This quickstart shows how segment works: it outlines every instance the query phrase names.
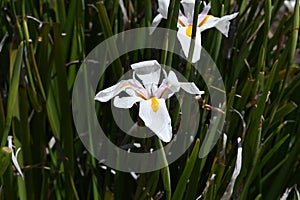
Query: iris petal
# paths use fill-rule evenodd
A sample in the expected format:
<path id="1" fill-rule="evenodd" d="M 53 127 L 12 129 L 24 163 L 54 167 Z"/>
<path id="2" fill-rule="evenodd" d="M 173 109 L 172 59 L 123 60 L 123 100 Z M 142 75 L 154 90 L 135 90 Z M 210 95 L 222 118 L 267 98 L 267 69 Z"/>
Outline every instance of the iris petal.
<path id="1" fill-rule="evenodd" d="M 143 83 L 143 84 L 146 88 L 146 89 L 150 87 L 152 85 L 158 85 L 158 84 L 160 77 L 161 67 L 159 63 L 155 60 L 148 60 L 150 61 L 145 61 L 133 64 L 131 66 L 137 76 Z"/>
<path id="2" fill-rule="evenodd" d="M 199 29 L 201 32 L 210 28 L 216 27 L 219 31 L 227 37 L 228 35 L 229 27 L 230 23 L 229 19 L 230 20 L 234 18 L 239 14 L 237 13 L 233 13 L 235 14 L 227 15 L 226 15 L 220 18 L 212 16 L 208 18 L 206 22 L 202 24 L 203 25 L 199 27 Z"/>
<path id="3" fill-rule="evenodd" d="M 185 17 L 186 15 L 189 19 L 193 19 L 194 8 L 195 6 L 195 1 L 193 0 L 182 0 L 181 3 L 184 9 Z"/>
<path id="4" fill-rule="evenodd" d="M 156 111 L 155 112 L 152 108 L 152 101 L 151 99 L 146 101 L 141 101 L 140 104 L 139 114 L 140 118 L 144 121 L 145 125 L 146 126 L 156 134 L 162 141 L 166 142 L 170 142 L 172 135 L 171 119 L 168 112 L 164 99 L 155 99 L 158 103 L 158 107 Z"/>
<path id="5" fill-rule="evenodd" d="M 118 96 L 114 98 L 114 106 L 120 108 L 130 108 L 134 105 L 132 104 L 139 102 L 143 100 L 142 98 L 137 96 L 123 97 L 118 97 Z"/>
<path id="6" fill-rule="evenodd" d="M 183 28 L 179 28 L 178 31 L 177 36 L 179 41 L 181 45 L 185 56 L 188 58 L 189 54 L 190 45 L 191 41 L 191 36 L 190 38 L 187 34 L 186 36 L 186 27 L 181 27 Z M 201 36 L 200 32 L 197 27 L 195 42 L 195 46 L 192 59 L 192 63 L 193 63 L 197 62 L 200 58 L 201 48 Z"/>
<path id="7" fill-rule="evenodd" d="M 150 34 L 152 34 L 155 30 L 156 28 L 163 18 L 163 16 L 159 13 L 153 20 L 152 24 L 150 28 Z"/>
<path id="8" fill-rule="evenodd" d="M 103 90 L 96 94 L 96 95 L 94 99 L 99 101 L 102 102 L 106 102 L 108 101 L 117 95 L 121 92 L 131 87 L 130 81 L 131 82 L 134 80 L 130 79 L 128 80 L 122 80 L 118 83 L 108 88 Z"/>
<path id="9" fill-rule="evenodd" d="M 163 17 L 164 18 L 166 19 L 168 15 L 168 9 L 170 1 L 171 0 L 158 0 L 158 4 L 159 6 L 158 11 Z"/>

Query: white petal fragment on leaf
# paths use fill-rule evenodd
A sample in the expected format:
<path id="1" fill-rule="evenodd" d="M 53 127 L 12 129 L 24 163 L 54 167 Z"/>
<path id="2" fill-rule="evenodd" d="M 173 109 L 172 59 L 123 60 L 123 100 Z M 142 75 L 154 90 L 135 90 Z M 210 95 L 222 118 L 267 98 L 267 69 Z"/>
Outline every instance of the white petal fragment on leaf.
<path id="1" fill-rule="evenodd" d="M 236 162 L 234 171 L 231 178 L 230 182 L 227 187 L 221 199 L 222 200 L 229 200 L 233 192 L 233 187 L 234 189 L 235 182 L 241 170 L 242 162 L 242 144 L 240 136 L 237 140 L 238 142 L 238 146 Z"/>
<path id="2" fill-rule="evenodd" d="M 172 135 L 171 119 L 168 112 L 164 99 L 154 99 L 158 102 L 152 102 L 154 101 L 150 99 L 146 101 L 141 101 L 140 104 L 139 115 L 144 122 L 146 126 L 156 134 L 162 141 L 166 142 L 170 142 Z M 157 105 L 152 105 L 155 104 Z"/>
<path id="3" fill-rule="evenodd" d="M 22 179 L 24 179 L 24 177 L 18 162 L 17 159 L 18 152 L 22 149 L 18 148 L 17 152 L 15 153 L 13 145 L 13 140 L 12 142 L 13 137 L 12 136 L 8 136 L 7 139 L 8 143 L 8 147 L 12 152 L 12 160 L 13 164 L 20 175 L 21 175 Z"/>

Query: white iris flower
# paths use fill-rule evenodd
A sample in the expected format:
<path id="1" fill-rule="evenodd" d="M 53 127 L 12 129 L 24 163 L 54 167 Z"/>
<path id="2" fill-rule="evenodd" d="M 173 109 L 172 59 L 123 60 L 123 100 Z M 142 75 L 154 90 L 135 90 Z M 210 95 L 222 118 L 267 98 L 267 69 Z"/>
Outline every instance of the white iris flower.
<path id="1" fill-rule="evenodd" d="M 207 15 L 211 7 L 210 3 L 205 6 L 203 10 L 198 16 L 197 20 L 197 24 L 195 40 L 195 46 L 192 59 L 193 63 L 197 62 L 200 58 L 201 46 L 201 32 L 205 30 L 210 28 L 215 27 L 224 35 L 228 37 L 229 26 L 230 24 L 229 20 L 234 18 L 239 14 L 236 13 L 229 15 L 224 16 L 220 18 L 211 15 Z M 181 3 L 184 9 L 184 14 L 180 12 L 178 22 L 178 32 L 177 36 L 179 41 L 181 44 L 184 53 L 186 57 L 188 57 L 191 40 L 192 34 L 193 22 L 195 2 L 194 0 L 182 0 Z"/>
<path id="2" fill-rule="evenodd" d="M 184 82 L 179 82 L 174 72 L 170 71 L 168 75 L 156 60 L 150 60 L 137 63 L 131 65 L 133 72 L 133 79 L 121 80 L 119 83 L 101 91 L 93 98 L 101 102 L 106 102 L 113 98 L 114 98 L 113 103 L 115 107 L 122 108 L 131 108 L 135 103 L 139 102 L 139 117 L 144 121 L 145 125 L 157 135 L 163 142 L 169 142 L 172 138 L 172 133 L 171 120 L 166 105 L 165 100 L 169 98 L 181 88 L 185 91 L 191 94 L 200 95 L 205 92 L 199 90 L 194 83 Z M 159 85 L 161 70 L 163 71 L 164 77 L 161 84 Z M 124 92 L 129 96 L 121 97 L 117 96 L 122 92 Z M 136 78 L 141 79 L 140 83 Z"/>
<path id="3" fill-rule="evenodd" d="M 192 59 L 193 63 L 197 62 L 200 58 L 201 48 L 201 32 L 208 29 L 215 27 L 224 35 L 228 37 L 229 26 L 230 24 L 229 20 L 234 18 L 239 14 L 236 13 L 229 15 L 224 16 L 220 18 L 208 14 L 211 7 L 210 3 L 204 6 L 204 10 L 198 15 L 195 42 L 195 46 Z M 177 27 L 178 27 L 178 32 L 177 36 L 179 41 L 181 44 L 184 53 L 186 57 L 188 57 L 191 40 L 193 24 L 194 10 L 195 4 L 195 0 L 181 0 L 181 3 L 184 9 L 184 14 L 179 10 L 179 15 Z M 152 27 L 150 31 L 151 35 L 155 29 L 161 21 L 163 19 L 167 19 L 170 0 L 158 0 L 158 4 L 159 6 L 158 10 L 159 14 L 155 17 L 152 23 Z"/>

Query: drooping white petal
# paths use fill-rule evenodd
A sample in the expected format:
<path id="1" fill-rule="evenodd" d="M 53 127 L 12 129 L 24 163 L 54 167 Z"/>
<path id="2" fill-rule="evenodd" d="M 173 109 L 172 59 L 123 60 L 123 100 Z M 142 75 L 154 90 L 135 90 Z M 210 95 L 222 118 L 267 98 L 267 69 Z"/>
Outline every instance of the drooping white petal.
<path id="1" fill-rule="evenodd" d="M 200 32 L 204 31 L 205 30 L 210 28 L 215 27 L 224 35 L 227 37 L 228 37 L 228 34 L 230 23 L 229 19 L 230 20 L 234 18 L 238 15 L 238 13 L 234 13 L 234 14 L 224 16 L 220 18 L 212 16 L 211 15 L 207 16 L 207 20 L 199 27 Z"/>
<path id="2" fill-rule="evenodd" d="M 139 102 L 143 100 L 141 97 L 136 96 L 122 97 L 117 96 L 114 98 L 114 102 L 113 102 L 115 107 L 122 108 L 130 108 L 134 105 L 132 104 Z"/>
<path id="3" fill-rule="evenodd" d="M 153 20 L 152 24 L 150 28 L 150 34 L 152 34 L 155 30 L 156 28 L 163 18 L 163 16 L 159 13 Z"/>
<path id="4" fill-rule="evenodd" d="M 192 94 L 195 94 L 200 95 L 204 93 L 204 91 L 200 91 L 197 87 L 193 82 L 179 82 L 177 78 L 175 73 L 172 71 L 170 71 L 168 77 L 169 90 L 168 92 L 173 95 L 174 93 L 178 92 L 181 87 L 185 92 Z M 169 95 L 168 99 L 170 97 Z"/>
<path id="5" fill-rule="evenodd" d="M 170 2 L 170 0 L 158 0 L 158 4 L 159 6 L 158 11 L 163 17 L 164 18 L 166 19 L 168 15 L 168 9 Z"/>
<path id="6" fill-rule="evenodd" d="M 152 84 L 157 85 L 159 81 L 160 77 L 161 67 L 159 63 L 155 60 L 150 60 L 148 61 L 144 61 L 137 63 L 131 65 L 131 67 L 134 71 L 138 78 L 142 81 L 144 86 L 149 88 Z"/>
<path id="7" fill-rule="evenodd" d="M 185 91 L 191 94 L 195 94 L 199 95 L 204 94 L 204 91 L 200 91 L 194 83 L 185 82 L 181 82 L 183 83 L 180 83 L 180 88 L 181 88 Z"/>
<path id="8" fill-rule="evenodd" d="M 128 80 L 122 80 L 118 83 L 108 88 L 103 90 L 96 94 L 96 95 L 94 99 L 99 101 L 102 102 L 106 102 L 113 98 L 113 97 L 117 95 L 121 92 L 131 87 L 131 85 L 130 83 L 134 80 L 130 79 Z"/>
<path id="9" fill-rule="evenodd" d="M 188 58 L 190 45 L 191 41 L 191 37 L 190 37 L 186 34 L 187 30 L 187 27 L 182 27 L 178 29 L 178 31 L 177 36 L 179 41 L 181 45 L 185 56 Z M 200 58 L 201 48 L 201 36 L 200 32 L 197 27 L 195 42 L 195 46 L 192 59 L 192 63 L 193 63 L 197 62 Z"/>
<path id="10" fill-rule="evenodd" d="M 145 125 L 157 135 L 162 141 L 166 142 L 170 142 L 172 135 L 171 119 L 168 112 L 164 99 L 156 99 L 151 99 L 140 102 L 140 107 L 139 114 L 140 118 L 144 121 Z"/>
<path id="11" fill-rule="evenodd" d="M 239 13 L 234 13 L 234 14 L 223 16 L 220 21 L 216 24 L 216 28 L 224 35 L 227 37 L 228 37 L 228 33 L 230 25 L 230 21 L 228 20 L 234 19 L 238 14 Z"/>

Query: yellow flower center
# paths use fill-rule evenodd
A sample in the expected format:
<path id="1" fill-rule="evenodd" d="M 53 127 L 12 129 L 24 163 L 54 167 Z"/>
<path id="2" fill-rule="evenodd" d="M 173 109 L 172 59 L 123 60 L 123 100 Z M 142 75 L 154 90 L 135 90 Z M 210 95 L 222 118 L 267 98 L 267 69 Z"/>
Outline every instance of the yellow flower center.
<path id="1" fill-rule="evenodd" d="M 186 35 L 190 37 L 192 37 L 192 27 L 194 26 L 190 25 L 189 25 L 186 30 Z"/>
<path id="2" fill-rule="evenodd" d="M 155 97 L 152 97 L 151 100 L 151 107 L 154 112 L 157 112 L 159 107 L 159 103 Z"/>
<path id="3" fill-rule="evenodd" d="M 212 17 L 212 15 L 208 15 L 200 22 L 201 23 L 197 26 L 200 27 L 205 24 L 210 17 Z"/>

